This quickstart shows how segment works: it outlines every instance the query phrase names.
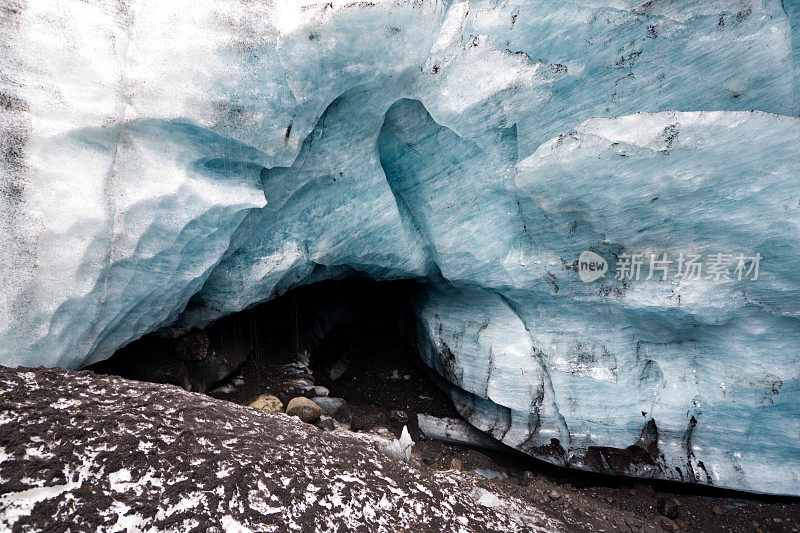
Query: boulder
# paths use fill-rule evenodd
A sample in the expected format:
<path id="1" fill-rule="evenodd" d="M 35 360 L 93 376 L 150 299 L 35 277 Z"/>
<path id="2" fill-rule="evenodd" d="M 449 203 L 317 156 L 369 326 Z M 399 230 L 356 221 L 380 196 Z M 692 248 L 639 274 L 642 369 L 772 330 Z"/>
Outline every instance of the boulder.
<path id="1" fill-rule="evenodd" d="M 285 412 L 291 416 L 296 416 L 302 420 L 303 422 L 310 423 L 320 418 L 323 409 L 313 401 L 304 397 L 296 397 L 289 401 Z"/>

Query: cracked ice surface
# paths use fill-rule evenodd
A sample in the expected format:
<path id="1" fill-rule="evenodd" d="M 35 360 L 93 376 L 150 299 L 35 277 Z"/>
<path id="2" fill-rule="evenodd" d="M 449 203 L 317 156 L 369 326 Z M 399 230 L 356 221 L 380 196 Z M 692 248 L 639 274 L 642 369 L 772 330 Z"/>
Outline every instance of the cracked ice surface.
<path id="1" fill-rule="evenodd" d="M 777 493 L 800 494 L 800 329 L 799 182 L 798 7 L 790 2 L 768 1 L 665 3 L 615 0 L 584 2 L 276 2 L 31 2 L 0 1 L 0 145 L 2 149 L 0 360 L 5 364 L 80 366 L 106 357 L 128 342 L 167 325 L 201 326 L 302 284 L 361 272 L 377 279 L 421 278 L 416 301 L 418 349 L 469 421 L 507 444 L 559 464 Z M 612 278 L 619 253 L 677 253 L 687 251 L 763 254 L 760 279 L 715 283 L 708 280 L 654 279 L 623 283 Z M 595 283 L 582 283 L 571 266 L 589 248 L 609 261 L 612 273 Z"/>

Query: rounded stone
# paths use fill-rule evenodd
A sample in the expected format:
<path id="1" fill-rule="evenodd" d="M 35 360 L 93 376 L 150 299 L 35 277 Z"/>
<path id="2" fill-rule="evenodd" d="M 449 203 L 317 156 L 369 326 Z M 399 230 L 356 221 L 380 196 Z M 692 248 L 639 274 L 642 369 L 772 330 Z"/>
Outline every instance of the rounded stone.
<path id="1" fill-rule="evenodd" d="M 250 401 L 247 405 L 254 408 L 275 412 L 283 412 L 283 403 L 275 396 L 267 394 L 262 394 Z"/>
<path id="2" fill-rule="evenodd" d="M 302 420 L 303 422 L 310 423 L 318 419 L 322 413 L 321 407 L 308 398 L 302 397 L 296 397 L 289 401 L 285 412 L 291 416 L 296 416 Z"/>

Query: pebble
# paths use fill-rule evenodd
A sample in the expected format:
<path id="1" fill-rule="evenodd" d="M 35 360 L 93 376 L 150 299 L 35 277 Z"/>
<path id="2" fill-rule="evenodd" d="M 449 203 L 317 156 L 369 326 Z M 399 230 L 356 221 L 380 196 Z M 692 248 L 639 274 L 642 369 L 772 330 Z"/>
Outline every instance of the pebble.
<path id="1" fill-rule="evenodd" d="M 725 511 L 720 507 L 715 505 L 714 507 L 713 505 L 712 511 L 715 515 L 720 516 L 724 515 L 725 513 Z"/>
<path id="2" fill-rule="evenodd" d="M 550 498 L 551 499 L 555 501 L 561 499 L 562 495 L 558 490 L 552 489 L 554 490 L 550 490 L 548 494 Z"/>
<path id="3" fill-rule="evenodd" d="M 261 394 L 249 402 L 247 406 L 255 408 L 275 412 L 283 412 L 283 403 L 275 396 L 267 394 Z"/>
<path id="4" fill-rule="evenodd" d="M 303 391 L 308 390 L 314 387 L 314 383 L 310 379 L 304 378 L 294 379 L 287 382 L 286 384 L 290 387 L 298 391 Z"/>
<path id="5" fill-rule="evenodd" d="M 291 416 L 296 416 L 304 422 L 309 423 L 314 421 L 320 418 L 322 411 L 320 407 L 310 399 L 303 397 L 296 397 L 289 401 L 286 409 L 286 413 Z"/>
<path id="6" fill-rule="evenodd" d="M 332 418 L 325 416 L 321 416 L 320 420 L 314 424 L 318 427 L 326 431 L 333 431 L 336 427 L 334 420 Z"/>
<path id="7" fill-rule="evenodd" d="M 343 398 L 327 397 L 315 397 L 310 399 L 321 408 L 323 414 L 332 416 L 341 410 L 346 407 L 346 402 Z"/>
<path id="8" fill-rule="evenodd" d="M 313 397 L 328 397 L 330 392 L 329 389 L 323 386 L 315 386 L 305 392 L 307 395 L 311 395 Z"/>

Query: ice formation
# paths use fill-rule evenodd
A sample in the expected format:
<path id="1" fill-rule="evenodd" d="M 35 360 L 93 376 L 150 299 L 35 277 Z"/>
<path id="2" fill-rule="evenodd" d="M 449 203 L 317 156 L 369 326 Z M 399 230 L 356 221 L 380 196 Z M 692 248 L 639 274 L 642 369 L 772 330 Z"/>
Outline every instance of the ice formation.
<path id="1" fill-rule="evenodd" d="M 619 0 L 422 2 L 77 1 L 24 3 L 0 0 L 0 135 L 2 188 L 0 192 L 0 363 L 80 367 L 107 357 L 129 341 L 166 326 L 202 326 L 302 284 L 359 273 L 378 279 L 416 278 L 417 347 L 469 422 L 509 445 L 558 464 L 774 493 L 800 495 L 800 150 L 800 4 L 786 0 L 711 0 L 682 3 Z M 688 279 L 675 273 L 630 281 L 613 276 L 628 255 L 678 258 L 680 254 L 761 256 L 759 278 Z M 592 283 L 582 283 L 576 259 L 587 250 L 608 261 L 608 273 Z"/>

